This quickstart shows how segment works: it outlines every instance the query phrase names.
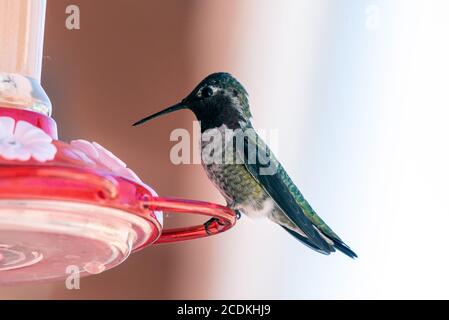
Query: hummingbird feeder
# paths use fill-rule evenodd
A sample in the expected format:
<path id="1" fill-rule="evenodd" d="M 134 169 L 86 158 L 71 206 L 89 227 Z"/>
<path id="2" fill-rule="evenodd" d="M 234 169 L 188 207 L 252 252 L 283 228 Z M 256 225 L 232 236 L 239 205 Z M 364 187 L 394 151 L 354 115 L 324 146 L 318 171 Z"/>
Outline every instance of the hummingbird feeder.
<path id="1" fill-rule="evenodd" d="M 40 83 L 46 0 L 0 0 L 0 285 L 42 282 L 66 278 L 68 267 L 77 267 L 81 275 L 96 274 L 120 264 L 133 252 L 153 244 L 174 242 L 209 236 L 230 229 L 235 223 L 236 219 L 234 211 L 222 206 L 198 201 L 161 198 L 118 158 L 99 144 L 77 139 L 68 143 L 58 140 L 57 125 L 51 117 L 51 103 Z M 216 218 L 210 223 L 206 232 L 204 225 L 164 230 L 162 211 L 197 214 Z"/>

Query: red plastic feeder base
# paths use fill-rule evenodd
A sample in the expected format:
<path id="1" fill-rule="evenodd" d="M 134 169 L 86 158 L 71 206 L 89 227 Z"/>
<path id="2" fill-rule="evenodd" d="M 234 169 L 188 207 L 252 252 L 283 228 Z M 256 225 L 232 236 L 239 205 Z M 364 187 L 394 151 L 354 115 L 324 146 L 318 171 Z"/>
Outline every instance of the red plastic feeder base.
<path id="1" fill-rule="evenodd" d="M 133 252 L 152 244 L 175 242 L 204 237 L 226 231 L 236 223 L 235 213 L 228 208 L 219 205 L 197 201 L 161 198 L 110 152 L 97 144 L 79 140 L 68 143 L 57 140 L 56 123 L 50 118 L 34 112 L 0 107 L 0 284 L 6 285 L 63 279 L 77 271 L 80 276 L 99 273 L 120 264 Z M 183 228 L 163 230 L 161 211 L 196 214 L 217 218 L 216 222 L 210 224 L 207 233 L 203 225 Z"/>

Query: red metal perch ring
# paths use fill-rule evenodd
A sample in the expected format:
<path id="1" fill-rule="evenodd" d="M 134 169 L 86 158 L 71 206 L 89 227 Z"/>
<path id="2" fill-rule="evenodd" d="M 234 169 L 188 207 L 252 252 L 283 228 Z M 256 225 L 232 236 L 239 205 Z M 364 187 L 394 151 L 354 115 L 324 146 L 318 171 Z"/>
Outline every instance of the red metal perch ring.
<path id="1" fill-rule="evenodd" d="M 223 232 L 233 227 L 236 222 L 236 214 L 232 209 L 219 205 L 211 203 L 199 201 L 178 199 L 157 197 L 153 197 L 144 203 L 152 210 L 157 211 L 169 211 L 175 213 L 184 214 L 186 213 L 202 215 L 216 218 L 216 220 L 209 225 L 207 232 L 204 224 L 190 227 L 168 229 L 162 230 L 162 234 L 155 243 L 156 244 L 168 243 L 188 240 L 206 237 Z"/>

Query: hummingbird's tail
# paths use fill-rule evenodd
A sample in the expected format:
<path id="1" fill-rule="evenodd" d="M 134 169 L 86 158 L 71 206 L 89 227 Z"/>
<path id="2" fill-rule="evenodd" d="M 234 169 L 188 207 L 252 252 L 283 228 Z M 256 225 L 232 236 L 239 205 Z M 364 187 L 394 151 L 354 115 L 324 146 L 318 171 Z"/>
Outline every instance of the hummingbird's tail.
<path id="1" fill-rule="evenodd" d="M 336 249 L 340 251 L 346 255 L 351 258 L 357 258 L 357 254 L 348 247 L 341 239 L 333 237 L 329 235 L 324 235 L 320 233 L 325 240 L 331 244 L 330 247 L 332 251 L 325 251 L 321 249 L 315 245 L 307 238 L 296 232 L 288 228 L 289 227 L 282 226 L 284 229 L 301 242 L 310 248 L 318 252 L 323 254 L 328 255 Z"/>
<path id="2" fill-rule="evenodd" d="M 325 255 L 329 255 L 330 253 L 330 251 L 325 251 L 321 249 L 310 241 L 307 237 L 305 237 L 294 231 L 284 226 L 280 226 L 294 237 L 300 241 L 300 242 L 313 250 Z"/>
<path id="3" fill-rule="evenodd" d="M 358 257 L 356 253 L 349 248 L 344 242 L 339 239 L 330 239 L 333 241 L 334 245 L 334 247 L 349 257 L 354 259 Z"/>

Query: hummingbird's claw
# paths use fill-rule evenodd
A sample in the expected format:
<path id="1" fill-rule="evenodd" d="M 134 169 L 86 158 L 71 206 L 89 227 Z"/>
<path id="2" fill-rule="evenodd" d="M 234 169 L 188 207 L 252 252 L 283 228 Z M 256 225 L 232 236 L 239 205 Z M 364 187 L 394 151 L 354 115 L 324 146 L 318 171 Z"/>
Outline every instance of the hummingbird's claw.
<path id="1" fill-rule="evenodd" d="M 213 234 L 209 229 L 211 224 L 216 223 L 220 225 L 223 225 L 219 219 L 217 218 L 212 218 L 210 219 L 206 222 L 203 224 L 205 228 L 206 232 L 208 235 L 212 235 Z"/>

